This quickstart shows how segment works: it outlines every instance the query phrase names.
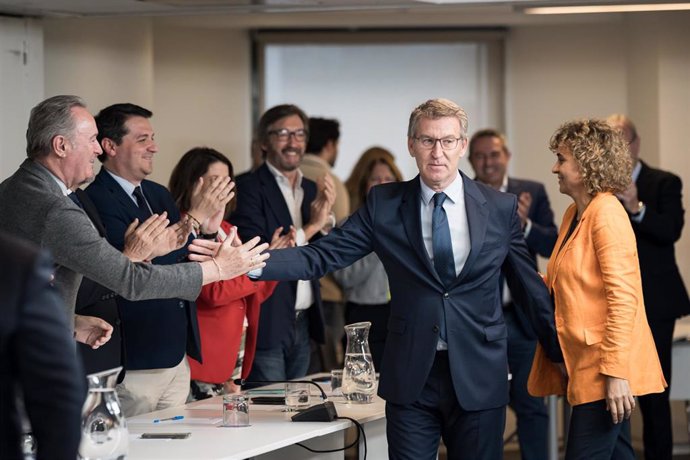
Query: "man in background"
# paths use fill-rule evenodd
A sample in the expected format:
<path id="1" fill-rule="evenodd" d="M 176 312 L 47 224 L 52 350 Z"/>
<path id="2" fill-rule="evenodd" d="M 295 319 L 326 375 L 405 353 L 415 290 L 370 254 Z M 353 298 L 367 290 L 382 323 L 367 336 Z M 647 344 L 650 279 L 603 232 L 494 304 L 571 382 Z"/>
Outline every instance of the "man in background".
<path id="1" fill-rule="evenodd" d="M 301 109 L 293 105 L 280 105 L 267 110 L 260 119 L 257 134 L 266 162 L 239 184 L 237 206 L 230 220 L 238 229 L 243 240 L 259 235 L 263 241 L 270 241 L 275 230 L 282 227 L 284 232 L 296 230 L 296 245 L 302 246 L 319 237 L 328 219 L 334 199 L 332 179 L 326 177 L 321 187 L 304 177 L 299 168 L 304 155 L 309 132 L 308 118 Z M 268 381 L 302 378 L 309 369 L 311 348 L 310 339 L 319 344 L 324 343 L 324 330 L 322 308 L 318 281 L 286 281 L 278 284 L 272 296 L 262 303 L 256 353 L 249 381 Z"/>
<path id="2" fill-rule="evenodd" d="M 343 183 L 332 171 L 338 155 L 340 132 L 338 120 L 312 117 L 309 120 L 309 138 L 304 156 L 300 167 L 305 177 L 313 181 L 317 181 L 328 175 L 332 177 L 336 195 L 333 207 L 333 214 L 336 222 L 342 222 L 350 213 L 349 195 Z M 320 363 L 315 363 L 313 358 L 310 371 L 317 372 L 342 367 L 343 360 L 342 339 L 344 332 L 344 307 L 342 290 L 330 273 L 320 279 L 320 284 L 325 323 L 325 343 L 320 349 Z"/>
<path id="3" fill-rule="evenodd" d="M 470 141 L 469 148 L 469 160 L 476 175 L 475 179 L 497 190 L 517 195 L 518 201 L 517 211 L 523 233 L 530 253 L 537 265 L 536 256 L 550 257 L 557 237 L 557 228 L 553 220 L 554 216 L 543 184 L 533 181 L 509 177 L 507 172 L 511 154 L 506 144 L 504 135 L 493 129 L 484 129 L 475 133 Z M 504 316 L 508 329 L 508 361 L 512 378 L 510 386 L 510 406 L 515 412 L 517 419 L 517 432 L 522 460 L 546 460 L 548 444 L 548 413 L 543 398 L 532 397 L 527 390 L 527 383 L 535 351 L 537 339 L 528 319 L 516 305 L 505 282 L 502 287 Z"/>
<path id="4" fill-rule="evenodd" d="M 70 327 L 59 295 L 51 285 L 53 266 L 49 258 L 27 243 L 3 232 L 0 235 L 0 251 L 3 255 L 3 267 L 0 271 L 0 291 L 3 297 L 0 303 L 0 420 L 0 459 L 22 459 L 22 428 L 16 402 L 21 399 L 30 423 L 37 449 L 36 460 L 72 460 L 76 458 L 81 435 L 81 413 L 86 387 L 78 361 Z"/>
<path id="5" fill-rule="evenodd" d="M 674 245 L 680 239 L 684 223 L 684 210 L 682 206 L 682 183 L 679 177 L 669 172 L 651 167 L 639 159 L 641 139 L 632 121 L 624 115 L 615 114 L 608 117 L 609 123 L 620 130 L 629 147 L 629 152 L 633 163 L 632 184 L 619 198 L 629 215 L 636 237 L 646 315 L 653 335 L 665 379 L 669 385 L 664 392 L 646 395 L 638 398 L 643 421 L 643 435 L 644 455 L 647 460 L 671 460 L 673 447 L 671 412 L 669 400 L 672 370 L 672 339 L 676 319 L 690 313 L 690 301 L 676 262 Z"/>

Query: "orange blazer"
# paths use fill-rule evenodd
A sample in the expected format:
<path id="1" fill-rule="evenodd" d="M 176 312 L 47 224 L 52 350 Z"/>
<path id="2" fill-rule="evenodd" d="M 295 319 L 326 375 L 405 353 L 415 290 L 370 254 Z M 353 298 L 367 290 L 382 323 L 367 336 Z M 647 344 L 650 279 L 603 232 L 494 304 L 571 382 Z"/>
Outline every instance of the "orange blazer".
<path id="1" fill-rule="evenodd" d="M 605 399 L 605 376 L 612 376 L 628 380 L 634 396 L 662 392 L 666 386 L 652 335 L 646 319 L 635 238 L 628 216 L 616 197 L 610 193 L 599 193 L 592 200 L 583 213 L 569 240 L 560 248 L 576 213 L 576 205 L 571 205 L 565 212 L 554 251 L 548 264 L 546 282 L 555 302 L 555 323 L 568 375 L 567 383 L 558 369 L 538 346 L 528 382 L 528 390 L 534 397 L 565 393 L 571 406 Z"/>

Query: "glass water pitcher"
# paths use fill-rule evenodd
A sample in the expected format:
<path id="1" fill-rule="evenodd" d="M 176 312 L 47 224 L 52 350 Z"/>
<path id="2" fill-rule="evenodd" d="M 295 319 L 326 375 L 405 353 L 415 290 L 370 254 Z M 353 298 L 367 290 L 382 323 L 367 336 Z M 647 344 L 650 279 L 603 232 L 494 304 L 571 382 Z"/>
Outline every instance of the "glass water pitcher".
<path id="1" fill-rule="evenodd" d="M 371 324 L 370 322 L 359 322 L 344 326 L 347 338 L 347 345 L 345 354 L 342 385 L 342 393 L 349 402 L 356 403 L 371 403 L 374 396 L 377 390 L 377 383 L 376 374 L 368 341 L 368 337 Z"/>
<path id="2" fill-rule="evenodd" d="M 129 441 L 129 434 L 124 416 L 115 389 L 116 379 L 123 367 L 121 367 L 87 375 L 88 387 L 88 394 L 82 410 L 82 423 L 81 427 L 82 435 L 79 450 L 79 460 L 125 460 L 128 451 Z"/>

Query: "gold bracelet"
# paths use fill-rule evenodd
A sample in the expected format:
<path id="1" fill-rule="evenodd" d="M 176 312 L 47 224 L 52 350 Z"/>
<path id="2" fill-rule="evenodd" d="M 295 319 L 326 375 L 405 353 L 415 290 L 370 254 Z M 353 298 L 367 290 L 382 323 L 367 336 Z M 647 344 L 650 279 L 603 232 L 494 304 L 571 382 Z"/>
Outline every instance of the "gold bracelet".
<path id="1" fill-rule="evenodd" d="M 187 218 L 192 221 L 192 227 L 194 231 L 197 235 L 200 234 L 201 224 L 198 219 L 197 219 L 193 216 L 191 214 L 187 213 Z"/>
<path id="2" fill-rule="evenodd" d="M 212 257 L 211 260 L 217 268 L 219 277 L 219 281 L 222 280 L 223 280 L 222 274 L 222 270 L 220 266 L 216 260 L 215 257 Z"/>

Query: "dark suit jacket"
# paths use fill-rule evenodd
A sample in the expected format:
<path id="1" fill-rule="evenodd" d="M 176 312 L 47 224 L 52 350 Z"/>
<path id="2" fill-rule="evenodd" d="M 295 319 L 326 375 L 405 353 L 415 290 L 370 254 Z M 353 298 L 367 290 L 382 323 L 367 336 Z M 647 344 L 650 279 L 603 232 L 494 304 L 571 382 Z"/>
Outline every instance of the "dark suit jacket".
<path id="1" fill-rule="evenodd" d="M 532 223 L 530 232 L 525 239 L 530 253 L 536 266 L 537 260 L 537 254 L 547 258 L 551 256 L 558 234 L 558 229 L 555 224 L 553 212 L 543 184 L 529 180 L 508 178 L 507 192 L 518 196 L 524 192 L 528 192 L 532 197 L 532 203 L 528 212 L 528 217 Z M 522 309 L 516 309 L 516 318 L 518 323 L 526 336 L 537 339 L 535 334 L 528 318 L 524 315 Z"/>
<path id="2" fill-rule="evenodd" d="M 347 266 L 374 250 L 387 271 L 391 295 L 391 310 L 386 344 L 381 369 L 379 394 L 389 402 L 408 405 L 419 397 L 433 364 L 440 332 L 441 316 L 445 308 L 451 377 L 459 403 L 466 410 L 483 410 L 508 404 L 507 328 L 503 319 L 499 285 L 500 272 L 504 269 L 512 294 L 525 310 L 550 357 L 555 361 L 562 360 L 554 324 L 552 304 L 547 289 L 535 270 L 520 227 L 515 196 L 499 192 L 469 179 L 463 174 L 464 192 L 471 244 L 469 256 L 457 280 L 447 290 L 434 269 L 423 244 L 420 213 L 420 179 L 374 187 L 369 194 L 366 204 L 350 217 L 342 227 L 333 230 L 328 236 L 309 246 L 273 251 L 263 274 L 263 279 L 317 279 L 327 272 Z"/>
<path id="3" fill-rule="evenodd" d="M 88 278 L 84 277 L 77 293 L 76 308 L 76 314 L 99 317 L 103 319 L 113 326 L 113 332 L 109 341 L 95 350 L 83 343 L 77 343 L 78 352 L 81 357 L 85 375 L 123 366 L 123 370 L 118 377 L 118 381 L 123 381 L 125 372 L 124 347 L 122 328 L 115 292 Z M 84 190 L 78 188 L 75 193 L 79 199 L 86 213 L 101 237 L 106 237 L 106 230 L 98 214 L 96 207 Z"/>
<path id="4" fill-rule="evenodd" d="M 674 244 L 680 238 L 684 222 L 684 213 L 681 194 L 682 183 L 679 177 L 671 173 L 650 167 L 641 161 L 642 165 L 637 182 L 638 198 L 646 204 L 644 219 L 639 223 L 632 221 L 632 226 L 636 237 L 641 273 L 644 299 L 647 316 L 651 319 L 674 319 L 690 313 L 690 301 L 676 262 Z"/>
<path id="5" fill-rule="evenodd" d="M 23 459 L 20 450 L 21 425 L 17 412 L 18 388 L 23 394 L 23 400 L 38 446 L 37 459 L 75 460 L 80 439 L 81 410 L 85 395 L 85 386 L 63 304 L 56 290 L 49 286 L 49 277 L 54 267 L 47 258 L 25 242 L 2 233 L 0 237 L 0 251 L 3 255 L 3 264 L 0 270 L 0 290 L 2 297 L 0 304 L 0 424 L 0 459 Z"/>
<path id="6" fill-rule="evenodd" d="M 265 163 L 253 173 L 248 175 L 238 186 L 237 197 L 237 208 L 229 219 L 237 228 L 242 241 L 246 241 L 256 236 L 260 236 L 262 241 L 269 242 L 275 229 L 282 226 L 286 232 L 293 223 L 283 196 L 275 179 Z M 257 349 L 269 349 L 291 343 L 294 335 L 294 328 L 287 326 L 294 324 L 297 281 L 279 282 L 272 296 L 262 303 L 260 316 Z M 310 337 L 319 343 L 324 343 L 324 329 L 319 284 L 318 280 L 312 280 L 311 284 L 316 304 L 308 310 Z M 302 184 L 304 195 L 301 211 L 303 223 L 307 223 L 310 218 L 310 205 L 316 196 L 316 184 L 304 177 Z"/>
<path id="7" fill-rule="evenodd" d="M 127 357 L 126 365 L 128 370 L 167 368 L 173 367 L 179 363 L 186 353 L 201 362 L 200 344 L 195 302 L 191 302 L 181 299 L 157 299 L 134 302 L 118 298 L 123 328 L 126 332 L 125 348 Z M 119 250 L 123 250 L 125 229 L 137 217 L 141 223 L 146 219 L 135 203 L 105 169 L 102 169 L 92 184 L 85 190 L 96 206 L 102 221 L 106 228 L 108 241 Z M 154 213 L 166 212 L 172 225 L 180 220 L 180 214 L 169 191 L 165 187 L 150 181 L 144 180 L 141 185 L 144 194 Z M 167 265 L 185 261 L 187 253 L 186 247 L 153 260 L 152 264 Z"/>

